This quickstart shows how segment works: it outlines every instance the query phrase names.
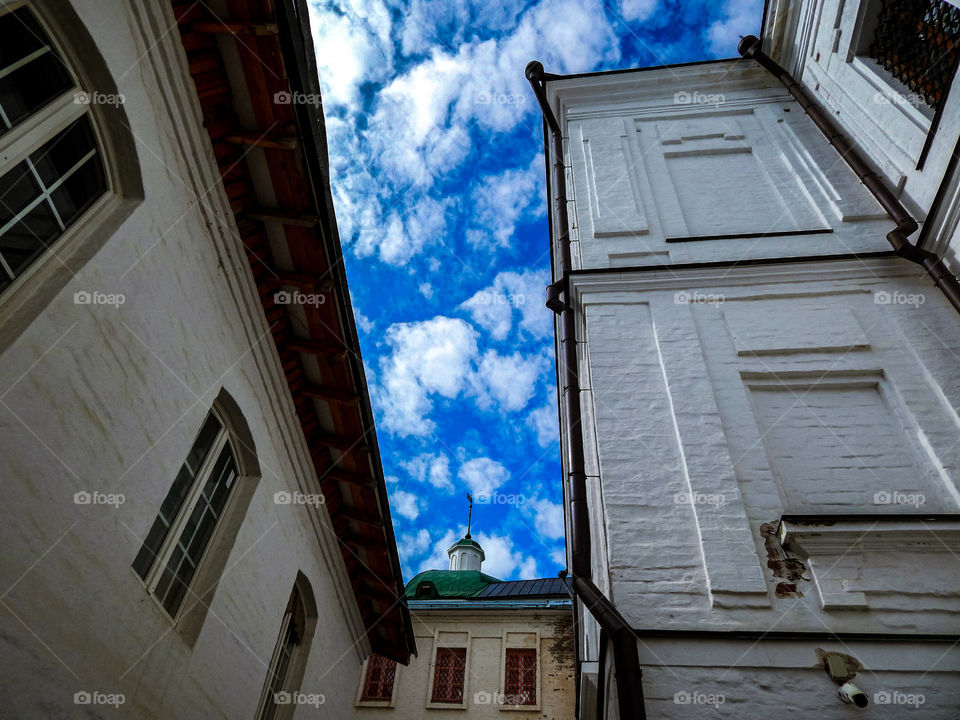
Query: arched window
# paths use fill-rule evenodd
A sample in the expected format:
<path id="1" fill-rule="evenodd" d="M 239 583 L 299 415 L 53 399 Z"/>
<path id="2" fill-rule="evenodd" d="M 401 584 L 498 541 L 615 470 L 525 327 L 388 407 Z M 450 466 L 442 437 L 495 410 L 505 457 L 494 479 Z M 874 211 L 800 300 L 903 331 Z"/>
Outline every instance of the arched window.
<path id="1" fill-rule="evenodd" d="M 299 572 L 285 610 L 277 643 L 270 661 L 265 682 L 256 716 L 257 720 L 278 720 L 289 717 L 298 697 L 311 641 L 316 624 L 316 606 L 311 586 L 303 574 Z M 324 697 L 316 693 L 309 693 L 308 697 L 315 705 L 323 703 Z"/>
<path id="2" fill-rule="evenodd" d="M 91 96 L 81 89 L 72 71 L 28 4 L 0 13 L 0 292 L 6 289 L 32 265 L 37 259 L 108 190 L 107 176 L 90 113 Z"/>
<path id="3" fill-rule="evenodd" d="M 144 200 L 143 180 L 130 118 L 112 72 L 101 52 L 105 38 L 94 39 L 70 3 L 59 0 L 30 0 L 26 2 L 0 2 L 0 325 L 6 330 L 0 337 L 0 352 L 34 321 L 38 313 L 64 290 Z M 78 287 L 73 295 L 73 304 L 89 304 L 95 292 L 113 293 L 115 288 Z"/>
<path id="4" fill-rule="evenodd" d="M 222 391 L 204 420 L 181 467 L 167 493 L 133 563 L 133 568 L 144 582 L 148 591 L 172 619 L 179 621 L 193 611 L 194 618 L 183 625 L 190 638 L 195 638 L 222 572 L 259 477 L 259 470 L 252 438 L 239 408 L 226 391 Z"/>
<path id="5" fill-rule="evenodd" d="M 134 563 L 134 568 L 147 584 L 149 590 L 172 617 L 176 616 L 224 510 L 231 491 L 237 480 L 236 463 L 227 428 L 214 410 L 207 417 L 168 493 Z"/>

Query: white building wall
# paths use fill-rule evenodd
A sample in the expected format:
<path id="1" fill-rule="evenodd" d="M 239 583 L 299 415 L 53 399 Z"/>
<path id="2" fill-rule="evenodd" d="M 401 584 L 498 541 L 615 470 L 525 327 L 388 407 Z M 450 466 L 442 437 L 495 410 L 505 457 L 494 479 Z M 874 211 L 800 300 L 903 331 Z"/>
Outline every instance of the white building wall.
<path id="1" fill-rule="evenodd" d="M 36 287 L 10 291 L 3 299 L 2 382 L 0 412 L 1 600 L 0 611 L 0 704 L 6 717 L 114 717 L 113 707 L 73 704 L 76 691 L 124 694 L 121 715 L 140 718 L 250 718 L 255 712 L 288 599 L 298 570 L 311 582 L 318 611 L 317 627 L 301 690 L 325 696 L 325 717 L 348 717 L 354 696 L 354 678 L 369 647 L 325 508 L 274 504 L 277 490 L 315 492 L 315 476 L 260 306 L 206 140 L 169 3 L 78 0 L 71 5 L 102 54 L 120 93 L 135 142 L 144 198 L 100 248 L 41 310 L 23 303 L 55 275 L 35 277 Z M 149 595 L 131 565 L 210 405 L 222 388 L 233 396 L 251 427 L 262 476 L 238 533 L 201 630 L 192 647 Z M 123 493 L 126 501 L 117 507 L 74 504 L 76 491 Z M 74 292 L 123 293 L 126 302 L 118 306 L 74 304 Z M 304 705 L 292 716 L 311 717 L 317 709 Z"/>
<path id="2" fill-rule="evenodd" d="M 918 267 L 896 257 L 861 257 L 890 251 L 885 235 L 894 225 L 778 82 L 753 62 L 731 61 L 549 81 L 546 90 L 565 130 L 568 193 L 575 269 L 569 299 L 577 310 L 595 580 L 638 632 L 650 717 L 751 716 L 787 710 L 819 717 L 845 717 L 852 707 L 841 703 L 816 649 L 852 654 L 864 665 L 856 680 L 872 698 L 864 717 L 890 716 L 882 693 L 923 694 L 927 717 L 952 718 L 960 701 L 959 657 L 952 645 L 960 609 L 959 522 L 929 515 L 960 511 L 960 415 L 960 326 L 957 315 Z M 932 203 L 946 162 L 933 152 L 924 173 L 889 174 L 913 211 Z M 941 126 L 936 143 L 954 145 L 960 114 L 953 112 Z M 708 706 L 675 693 L 723 694 L 726 704 Z M 870 129 L 871 142 L 896 159 L 901 150 Z M 608 717 L 616 717 L 613 677 L 606 681 Z M 581 658 L 596 659 L 592 636 L 582 635 Z M 676 631 L 703 633 L 696 642 L 661 636 Z M 870 634 L 872 645 L 855 638 L 828 633 Z M 909 640 L 918 632 L 930 636 L 925 644 Z"/>
<path id="3" fill-rule="evenodd" d="M 359 700 L 364 677 L 360 672 L 355 676 L 357 704 L 353 712 L 353 720 L 371 720 L 388 717 L 398 720 L 417 720 L 426 717 L 448 720 L 468 718 L 478 720 L 511 717 L 545 720 L 568 720 L 574 716 L 575 695 L 573 639 L 569 609 L 510 608 L 430 609 L 415 601 L 411 607 L 418 654 L 407 667 L 397 666 L 393 700 L 388 708 L 366 705 Z M 538 651 L 539 701 L 534 709 L 518 709 L 498 704 L 497 697 L 503 698 L 504 647 L 536 647 Z M 436 647 L 465 647 L 467 651 L 463 707 L 443 708 L 430 703 L 431 680 Z"/>

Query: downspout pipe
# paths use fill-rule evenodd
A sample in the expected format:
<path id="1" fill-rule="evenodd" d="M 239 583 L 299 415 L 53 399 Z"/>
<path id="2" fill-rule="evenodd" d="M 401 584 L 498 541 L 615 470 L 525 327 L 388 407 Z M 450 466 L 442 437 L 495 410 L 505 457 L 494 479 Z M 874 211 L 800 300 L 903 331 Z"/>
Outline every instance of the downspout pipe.
<path id="1" fill-rule="evenodd" d="M 873 170 L 864 156 L 844 134 L 834 119 L 814 98 L 801 83 L 797 82 L 784 68 L 762 51 L 761 41 L 755 36 L 749 35 L 742 38 L 738 46 L 738 51 L 742 57 L 755 60 L 783 84 L 787 90 L 860 180 L 897 225 L 885 237 L 898 255 L 923 267 L 956 310 L 960 313 L 960 283 L 939 256 L 912 243 L 909 238 L 919 227 L 917 222 L 899 200 L 884 178 Z"/>
<path id="2" fill-rule="evenodd" d="M 613 666 L 617 688 L 619 715 L 622 720 L 646 720 L 642 681 L 642 674 L 636 638 L 629 624 L 592 581 L 591 546 L 587 500 L 585 462 L 579 377 L 579 364 L 574 307 L 569 303 L 569 276 L 572 269 L 562 130 L 546 98 L 544 82 L 554 76 L 546 74 L 541 63 L 534 61 L 527 65 L 525 73 L 539 104 L 552 140 L 553 168 L 552 183 L 556 200 L 556 240 L 559 264 L 559 280 L 546 288 L 546 306 L 559 316 L 561 353 L 563 363 L 562 410 L 567 432 L 569 505 L 571 522 L 572 577 L 568 582 L 572 591 L 597 621 L 610 638 L 613 649 Z"/>

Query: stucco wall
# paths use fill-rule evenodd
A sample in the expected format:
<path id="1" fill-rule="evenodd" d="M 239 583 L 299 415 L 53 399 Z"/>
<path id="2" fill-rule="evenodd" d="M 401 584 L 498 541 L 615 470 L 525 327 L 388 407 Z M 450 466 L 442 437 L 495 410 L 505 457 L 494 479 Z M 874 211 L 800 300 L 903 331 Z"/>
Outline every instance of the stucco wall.
<path id="1" fill-rule="evenodd" d="M 886 252 L 892 223 L 780 85 L 753 63 L 734 61 L 551 81 L 546 88 L 566 130 L 567 185 L 575 271 L 567 299 L 576 310 L 595 579 L 639 634 L 650 717 L 749 716 L 785 710 L 837 718 L 848 713 L 815 653 L 817 647 L 852 654 L 871 671 L 861 676 L 867 691 L 925 694 L 927 717 L 952 718 L 960 683 L 953 640 L 960 601 L 957 522 L 915 516 L 959 511 L 960 331 L 956 314 L 918 267 L 898 258 L 835 259 L 843 255 Z M 880 133 L 864 126 L 874 158 L 913 206 L 930 202 L 944 170 L 942 156 L 919 175 L 895 174 L 902 151 L 892 140 L 896 124 Z M 673 702 L 675 692 L 727 694 L 727 705 Z M 868 648 L 852 639 L 822 638 L 824 632 L 871 633 L 887 638 Z M 704 633 L 695 643 L 643 635 L 674 630 Z M 797 633 L 797 645 L 786 648 L 763 637 L 778 632 Z M 952 144 L 957 127 L 955 112 L 940 130 Z M 608 676 L 606 704 L 615 718 L 615 685 Z M 582 658 L 597 658 L 590 635 L 583 635 Z M 884 111 L 861 107 L 874 123 L 886 123 Z M 792 515 L 817 516 L 819 522 L 780 522 Z M 720 634 L 731 631 L 753 633 L 746 642 Z M 910 642 L 915 633 L 929 633 L 929 646 Z M 881 701 L 868 712 L 891 715 Z M 854 83 L 834 79 L 855 95 Z"/>
<path id="2" fill-rule="evenodd" d="M 486 609 L 470 611 L 447 610 L 443 611 L 412 608 L 418 653 L 408 667 L 398 667 L 395 682 L 395 697 L 391 708 L 365 707 L 359 702 L 353 713 L 354 720 L 390 717 L 399 720 L 428 717 L 443 720 L 459 718 L 538 718 L 544 720 L 563 720 L 573 718 L 575 701 L 574 678 L 574 659 L 569 610 L 512 610 L 508 612 Z M 517 637 L 539 632 L 540 705 L 538 710 L 518 710 L 501 708 L 495 697 L 503 692 L 503 650 L 505 639 L 510 633 L 509 644 Z M 465 683 L 465 709 L 427 709 L 436 633 L 440 633 L 442 646 L 453 646 L 444 633 L 469 634 L 467 669 Z M 357 684 L 363 681 L 358 675 Z"/>
<path id="3" fill-rule="evenodd" d="M 12 717 L 104 717 L 116 714 L 111 707 L 73 704 L 76 691 L 124 694 L 123 714 L 145 718 L 244 718 L 254 714 L 297 570 L 311 582 L 320 616 L 301 691 L 325 696 L 325 714 L 346 718 L 353 702 L 356 672 L 368 647 L 359 630 L 359 617 L 324 508 L 274 504 L 278 490 L 312 492 L 312 469 L 249 273 L 205 135 L 169 4 L 83 0 L 73 7 L 100 50 L 121 94 L 135 144 L 145 197 L 96 254 L 15 337 L 4 337 L 0 415 L 1 599 L 0 701 Z M 150 596 L 130 566 L 210 405 L 222 388 L 233 396 L 250 426 L 262 474 L 200 633 L 192 649 Z M 117 306 L 74 304 L 75 292 L 122 293 L 126 301 Z M 120 506 L 74 504 L 76 491 L 124 494 Z M 304 706 L 295 716 L 313 716 L 316 709 Z"/>

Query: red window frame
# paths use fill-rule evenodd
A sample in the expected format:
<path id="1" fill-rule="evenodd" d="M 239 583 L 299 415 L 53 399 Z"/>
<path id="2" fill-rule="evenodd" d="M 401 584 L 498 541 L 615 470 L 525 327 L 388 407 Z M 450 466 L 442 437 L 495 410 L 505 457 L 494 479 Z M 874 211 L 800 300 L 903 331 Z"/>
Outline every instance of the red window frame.
<path id="1" fill-rule="evenodd" d="M 504 703 L 510 705 L 537 705 L 537 651 L 533 649 L 507 648 L 505 658 Z"/>
<path id="2" fill-rule="evenodd" d="M 464 688 L 466 648 L 438 648 L 436 652 L 433 685 L 431 703 L 442 703 L 463 704 Z"/>
<path id="3" fill-rule="evenodd" d="M 393 689 L 396 671 L 396 662 L 380 655 L 372 655 L 368 661 L 364 685 L 360 701 L 385 701 L 389 702 L 392 698 Z"/>

